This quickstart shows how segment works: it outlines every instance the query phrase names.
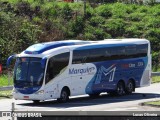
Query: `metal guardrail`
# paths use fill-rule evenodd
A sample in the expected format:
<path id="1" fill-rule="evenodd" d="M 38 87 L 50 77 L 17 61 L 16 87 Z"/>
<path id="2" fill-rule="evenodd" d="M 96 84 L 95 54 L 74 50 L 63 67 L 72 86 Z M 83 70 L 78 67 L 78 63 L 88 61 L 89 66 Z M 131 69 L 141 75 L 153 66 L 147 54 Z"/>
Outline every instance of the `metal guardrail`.
<path id="1" fill-rule="evenodd" d="M 151 76 L 160 76 L 160 72 L 152 72 Z"/>
<path id="2" fill-rule="evenodd" d="M 13 88 L 13 86 L 3 86 L 5 87 L 0 87 L 0 91 L 12 90 Z M 152 72 L 151 76 L 160 76 L 160 72 Z"/>
<path id="3" fill-rule="evenodd" d="M 0 87 L 0 91 L 5 91 L 14 89 L 13 88 L 13 86 L 3 86 L 5 87 Z"/>

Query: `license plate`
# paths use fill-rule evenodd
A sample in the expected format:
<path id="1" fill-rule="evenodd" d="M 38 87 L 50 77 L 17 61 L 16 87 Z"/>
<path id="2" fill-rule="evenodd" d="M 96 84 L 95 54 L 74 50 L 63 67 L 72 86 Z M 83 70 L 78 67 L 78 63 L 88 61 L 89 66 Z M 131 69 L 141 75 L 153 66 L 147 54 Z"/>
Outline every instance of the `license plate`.
<path id="1" fill-rule="evenodd" d="M 29 99 L 29 96 L 24 96 L 24 99 Z"/>

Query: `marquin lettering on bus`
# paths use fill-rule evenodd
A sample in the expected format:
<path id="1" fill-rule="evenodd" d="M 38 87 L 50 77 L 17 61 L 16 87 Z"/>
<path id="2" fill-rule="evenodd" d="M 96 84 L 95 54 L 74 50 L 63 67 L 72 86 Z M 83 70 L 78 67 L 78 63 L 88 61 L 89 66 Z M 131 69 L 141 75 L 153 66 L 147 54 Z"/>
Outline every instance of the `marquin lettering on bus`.
<path id="1" fill-rule="evenodd" d="M 87 68 L 75 69 L 76 68 L 69 69 L 69 74 L 78 74 L 91 73 L 94 69 L 95 71 L 95 67 L 91 67 L 89 68 L 88 66 Z"/>

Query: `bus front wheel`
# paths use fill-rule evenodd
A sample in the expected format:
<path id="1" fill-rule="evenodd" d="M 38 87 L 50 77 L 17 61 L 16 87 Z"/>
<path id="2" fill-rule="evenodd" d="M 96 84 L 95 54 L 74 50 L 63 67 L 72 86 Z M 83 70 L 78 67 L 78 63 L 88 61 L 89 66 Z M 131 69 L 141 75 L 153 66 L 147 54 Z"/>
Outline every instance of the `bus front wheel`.
<path id="1" fill-rule="evenodd" d="M 62 89 L 61 93 L 60 98 L 56 99 L 58 100 L 58 102 L 64 103 L 68 101 L 69 99 L 69 94 L 67 90 L 66 89 Z"/>
<path id="2" fill-rule="evenodd" d="M 35 104 L 39 104 L 40 102 L 40 100 L 33 100 L 34 105 Z"/>

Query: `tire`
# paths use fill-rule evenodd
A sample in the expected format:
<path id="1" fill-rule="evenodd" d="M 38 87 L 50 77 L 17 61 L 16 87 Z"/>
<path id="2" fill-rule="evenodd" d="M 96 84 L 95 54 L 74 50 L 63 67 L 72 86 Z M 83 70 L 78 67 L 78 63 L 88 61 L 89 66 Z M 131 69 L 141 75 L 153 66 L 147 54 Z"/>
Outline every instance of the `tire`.
<path id="1" fill-rule="evenodd" d="M 99 97 L 100 93 L 95 93 L 97 94 L 90 94 L 88 95 L 92 98 L 95 98 Z"/>
<path id="2" fill-rule="evenodd" d="M 124 85 L 123 82 L 118 82 L 117 87 L 115 93 L 117 96 L 121 96 L 124 95 L 125 91 Z"/>
<path id="3" fill-rule="evenodd" d="M 110 92 L 107 92 L 107 94 L 109 94 L 111 96 L 115 96 L 116 94 L 116 92 L 114 91 Z"/>
<path id="4" fill-rule="evenodd" d="M 129 80 L 128 84 L 127 84 L 125 92 L 127 93 L 125 94 L 130 94 L 134 91 L 135 87 L 133 81 Z"/>
<path id="5" fill-rule="evenodd" d="M 56 99 L 58 100 L 58 102 L 64 103 L 68 101 L 69 99 L 69 94 L 67 90 L 66 89 L 62 89 L 61 93 L 60 98 Z"/>
<path id="6" fill-rule="evenodd" d="M 35 104 L 39 104 L 40 102 L 40 100 L 33 100 L 34 105 Z"/>

